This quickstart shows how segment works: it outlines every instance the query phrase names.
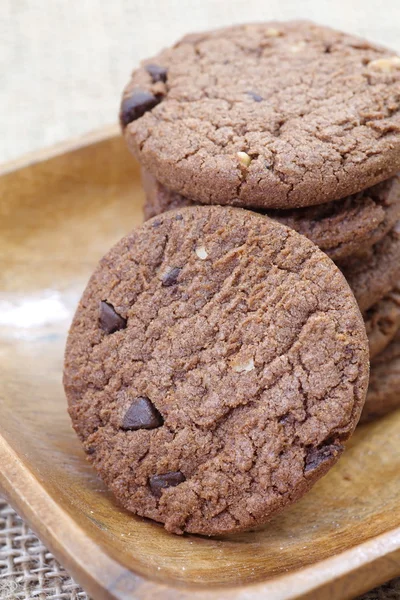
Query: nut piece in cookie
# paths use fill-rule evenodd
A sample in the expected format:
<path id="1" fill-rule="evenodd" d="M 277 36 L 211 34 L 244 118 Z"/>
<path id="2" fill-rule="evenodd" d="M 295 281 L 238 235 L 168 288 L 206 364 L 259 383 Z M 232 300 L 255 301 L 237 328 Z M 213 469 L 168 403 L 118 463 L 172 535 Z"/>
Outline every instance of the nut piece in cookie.
<path id="1" fill-rule="evenodd" d="M 400 56 L 393 56 L 393 57 L 377 59 L 372 61 L 368 64 L 368 68 L 372 69 L 386 73 L 390 73 L 396 69 L 400 69 Z"/>

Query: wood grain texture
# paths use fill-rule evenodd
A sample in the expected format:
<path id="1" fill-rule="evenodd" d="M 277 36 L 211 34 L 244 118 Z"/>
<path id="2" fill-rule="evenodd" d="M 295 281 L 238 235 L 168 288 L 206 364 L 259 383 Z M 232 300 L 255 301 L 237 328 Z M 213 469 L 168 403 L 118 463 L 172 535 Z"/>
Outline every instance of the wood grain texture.
<path id="1" fill-rule="evenodd" d="M 400 412 L 358 429 L 340 462 L 306 497 L 259 531 L 213 539 L 196 536 L 169 536 L 160 525 L 132 516 L 118 506 L 88 464 L 70 425 L 61 383 L 63 351 L 69 322 L 88 275 L 109 246 L 142 220 L 141 207 L 143 199 L 137 167 L 130 158 L 114 128 L 4 167 L 0 175 L 0 489 L 64 565 L 95 599 L 143 599 L 214 600 L 228 598 L 235 600 L 270 598 L 278 599 L 301 598 L 341 600 L 351 598 L 400 573 Z"/>

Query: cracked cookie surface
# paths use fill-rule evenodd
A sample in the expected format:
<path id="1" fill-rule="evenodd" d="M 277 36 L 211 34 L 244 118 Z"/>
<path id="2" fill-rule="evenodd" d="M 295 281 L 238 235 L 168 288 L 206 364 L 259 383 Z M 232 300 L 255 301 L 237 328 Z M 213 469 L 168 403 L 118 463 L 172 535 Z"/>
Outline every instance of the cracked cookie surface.
<path id="1" fill-rule="evenodd" d="M 142 64 L 133 74 L 123 96 L 120 116 L 128 146 L 143 166 L 167 187 L 194 201 L 266 208 L 290 208 L 320 204 L 356 193 L 390 177 L 400 170 L 400 59 L 393 52 L 359 38 L 306 22 L 289 22 L 243 25 L 187 36 L 175 45 Z M 154 76 L 154 66 L 163 69 L 163 77 Z"/>
<path id="2" fill-rule="evenodd" d="M 167 530 L 176 533 L 224 534 L 257 526 L 288 504 L 299 498 L 335 463 L 360 416 L 368 382 L 368 344 L 360 311 L 342 274 L 326 255 L 306 238 L 268 218 L 240 209 L 208 206 L 171 211 L 154 218 L 120 241 L 101 261 L 84 292 L 72 324 L 67 344 L 64 380 L 72 422 L 93 465 L 123 505 L 133 512 L 164 523 Z"/>
<path id="3" fill-rule="evenodd" d="M 370 381 L 367 397 L 360 421 L 361 422 L 367 422 L 382 416 L 400 407 L 400 333 L 397 334 L 388 347 L 371 362 Z"/>
<path id="4" fill-rule="evenodd" d="M 400 223 L 398 222 L 395 226 L 382 240 L 366 251 L 360 256 L 348 257 L 345 263 L 341 268 L 358 302 L 360 309 L 363 313 L 369 309 L 376 303 L 389 293 L 397 284 L 400 278 Z"/>
<path id="5" fill-rule="evenodd" d="M 368 337 L 370 350 L 370 359 L 372 359 L 383 351 L 390 343 L 396 335 L 400 328 L 400 286 L 397 284 L 385 297 L 367 311 L 364 316 L 366 329 Z"/>
<path id="6" fill-rule="evenodd" d="M 314 207 L 288 210 L 269 210 L 263 213 L 306 236 L 335 261 L 342 261 L 349 256 L 362 252 L 378 242 L 385 236 L 400 218 L 400 179 L 398 175 L 352 196 Z M 144 214 L 147 219 L 172 209 L 196 205 L 191 201 L 175 192 L 169 190 L 159 182 L 149 173 L 142 169 L 142 180 L 146 195 Z"/>

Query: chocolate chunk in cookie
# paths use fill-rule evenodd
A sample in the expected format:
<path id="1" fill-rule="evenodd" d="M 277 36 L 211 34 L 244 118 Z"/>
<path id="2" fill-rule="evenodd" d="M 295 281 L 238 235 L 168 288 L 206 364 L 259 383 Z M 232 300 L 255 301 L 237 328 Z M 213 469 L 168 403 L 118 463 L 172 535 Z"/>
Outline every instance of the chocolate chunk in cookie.
<path id="1" fill-rule="evenodd" d="M 124 102 L 136 88 L 146 89 L 151 95 L 163 94 L 163 102 L 133 121 L 125 128 L 124 135 L 130 149 L 142 165 L 167 187 L 196 202 L 249 207 L 287 209 L 321 204 L 351 195 L 391 177 L 400 170 L 400 58 L 392 51 L 354 36 L 308 22 L 246 24 L 184 37 L 181 41 L 147 61 L 133 73 L 124 93 Z M 161 65 L 168 70 L 168 85 L 149 76 L 148 63 Z M 237 153 L 244 153 L 251 159 L 244 169 Z"/>
<path id="2" fill-rule="evenodd" d="M 149 485 L 152 492 L 155 497 L 160 498 L 163 490 L 170 487 L 174 487 L 185 481 L 185 476 L 179 471 L 177 472 L 169 472 L 162 475 L 155 475 L 149 478 Z"/>
<path id="3" fill-rule="evenodd" d="M 332 458 L 338 456 L 342 453 L 344 449 L 342 445 L 336 444 L 323 445 L 323 446 L 319 448 L 313 448 L 307 453 L 305 467 L 305 472 L 313 471 L 315 469 L 321 466 L 322 464 L 327 463 L 330 465 Z"/>
<path id="4" fill-rule="evenodd" d="M 151 76 L 153 84 L 160 81 L 165 82 L 167 81 L 167 70 L 166 68 L 159 65 L 151 64 L 147 64 L 145 67 L 146 70 Z"/>
<path id="5" fill-rule="evenodd" d="M 255 92 L 251 91 L 248 91 L 247 93 L 255 102 L 259 102 L 263 101 L 263 97 Z"/>
<path id="6" fill-rule="evenodd" d="M 163 274 L 161 279 L 163 287 L 168 287 L 174 285 L 178 282 L 178 280 L 181 270 L 179 267 L 167 267 L 166 271 Z"/>
<path id="7" fill-rule="evenodd" d="M 149 221 L 119 242 L 100 262 L 83 295 L 70 330 L 66 352 L 64 381 L 72 422 L 85 448 L 95 448 L 88 458 L 124 507 L 135 513 L 162 522 L 170 533 L 192 532 L 215 535 L 256 527 L 299 498 L 336 462 L 361 413 L 368 382 L 368 344 L 363 320 L 353 295 L 341 272 L 332 261 L 305 237 L 264 216 L 235 208 L 204 206 L 171 211 Z M 126 327 L 114 335 L 104 335 L 97 323 L 98 301 L 104 297 L 126 317 Z M 162 277 L 179 265 L 177 283 L 162 286 Z"/>
<path id="8" fill-rule="evenodd" d="M 115 308 L 109 303 L 102 300 L 99 305 L 99 322 L 100 326 L 106 334 L 111 334 L 126 327 L 126 320 L 116 312 Z"/>
<path id="9" fill-rule="evenodd" d="M 127 430 L 150 429 L 155 429 L 163 424 L 163 420 L 161 415 L 159 412 L 149 399 L 144 397 L 140 397 L 133 400 L 123 418 L 122 429 Z"/>
<path id="10" fill-rule="evenodd" d="M 139 89 L 135 89 L 130 95 L 123 100 L 120 113 L 120 120 L 122 127 L 126 127 L 130 123 L 141 117 L 148 111 L 155 107 L 161 101 L 161 97 L 154 94 L 146 90 Z"/>

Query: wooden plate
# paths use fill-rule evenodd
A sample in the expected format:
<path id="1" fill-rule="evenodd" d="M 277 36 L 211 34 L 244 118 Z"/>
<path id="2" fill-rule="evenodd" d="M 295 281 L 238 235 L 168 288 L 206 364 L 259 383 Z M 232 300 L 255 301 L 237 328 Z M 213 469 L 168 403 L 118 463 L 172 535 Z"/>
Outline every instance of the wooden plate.
<path id="1" fill-rule="evenodd" d="M 84 284 L 100 256 L 129 229 L 141 222 L 142 194 L 137 166 L 127 153 L 115 127 L 4 167 L 0 175 L 0 485 L 1 491 L 84 588 L 96 599 L 234 599 L 350 598 L 400 573 L 400 411 L 358 430 L 340 463 L 301 501 L 258 532 L 230 536 L 224 539 L 168 535 L 160 525 L 135 517 L 119 508 L 87 463 L 69 423 L 61 381 L 63 350 L 68 326 Z"/>

